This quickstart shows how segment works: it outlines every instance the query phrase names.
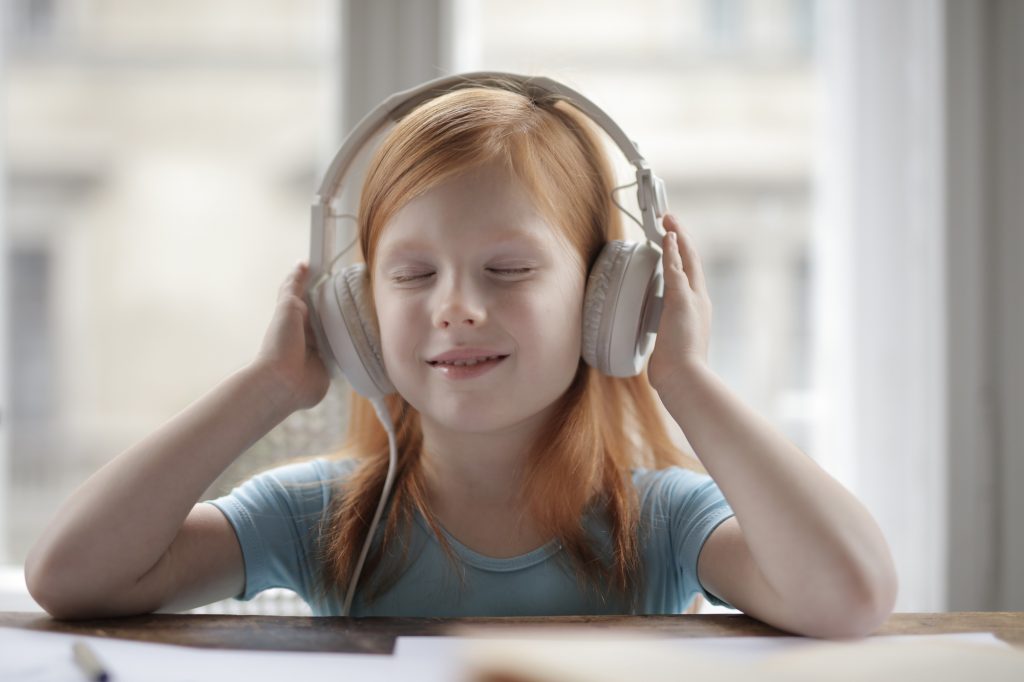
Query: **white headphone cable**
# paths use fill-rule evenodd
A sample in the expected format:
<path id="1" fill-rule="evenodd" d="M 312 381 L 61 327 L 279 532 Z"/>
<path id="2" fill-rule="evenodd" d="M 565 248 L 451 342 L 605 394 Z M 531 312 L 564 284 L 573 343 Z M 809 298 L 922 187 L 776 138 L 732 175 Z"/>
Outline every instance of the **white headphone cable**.
<path id="1" fill-rule="evenodd" d="M 611 192 L 611 198 L 614 204 L 635 223 L 643 229 L 643 224 L 631 213 L 623 206 L 618 201 L 615 196 L 615 193 L 623 189 L 624 189 L 638 185 L 636 181 L 613 188 Z"/>
<path id="2" fill-rule="evenodd" d="M 309 285 L 308 289 L 314 292 L 319 285 L 325 280 L 333 275 L 333 269 L 335 265 L 358 241 L 358 235 L 347 246 L 336 255 L 322 272 L 317 280 Z M 341 214 L 335 217 L 342 218 L 350 218 L 357 221 L 357 216 L 350 214 Z"/>
<path id="3" fill-rule="evenodd" d="M 351 606 L 366 556 L 372 543 L 375 531 L 387 501 L 396 471 L 397 457 L 394 427 L 383 398 L 371 399 L 378 418 L 388 434 L 389 446 L 389 464 L 379 503 L 369 528 L 368 533 L 349 585 L 341 615 L 346 616 L 350 615 Z"/>

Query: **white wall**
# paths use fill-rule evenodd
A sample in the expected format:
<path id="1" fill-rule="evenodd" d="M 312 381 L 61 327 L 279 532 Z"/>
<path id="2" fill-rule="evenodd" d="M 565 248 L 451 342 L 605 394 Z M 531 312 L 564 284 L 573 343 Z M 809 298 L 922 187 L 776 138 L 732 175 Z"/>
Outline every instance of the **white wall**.
<path id="1" fill-rule="evenodd" d="M 4 178 L 0 185 L 0 567 L 10 562 L 6 520 L 9 484 L 8 479 L 9 460 L 8 455 L 8 438 L 9 404 L 8 395 L 9 385 L 7 369 L 8 347 L 8 319 L 7 252 L 7 216 L 5 192 L 7 184 L 4 143 L 6 136 L 0 136 L 0 178 Z M 4 85 L 5 79 L 4 49 L 0 42 L 0 93 L 6 92 Z M 0 11 L 0 36 L 4 35 L 6 16 L 6 5 Z"/>
<path id="2" fill-rule="evenodd" d="M 1024 515 L 1024 411 L 1021 407 L 1024 396 L 1024 321 L 1020 299 L 1024 284 L 1020 263 L 1024 258 L 1024 137 L 1019 124 L 1024 118 L 1024 100 L 1018 83 L 1024 68 L 1024 5 L 1014 1 L 990 0 L 973 3 L 947 2 L 947 198 L 949 346 L 947 361 L 952 390 L 948 407 L 950 492 L 949 505 L 949 610 L 1021 610 L 1024 606 L 1024 537 L 1020 525 Z"/>
<path id="3" fill-rule="evenodd" d="M 991 188 L 994 282 L 992 328 L 997 408 L 997 469 L 1001 496 L 999 513 L 997 602 L 992 606 L 999 610 L 1024 610 L 1024 350 L 1024 266 L 1024 126 L 1024 91 L 1020 88 L 1024 66 L 1024 4 L 1014 0 L 995 0 L 992 4 L 989 20 L 992 78 L 991 85 L 993 116 L 989 122 L 986 149 L 991 151 L 992 184 Z"/>
<path id="4" fill-rule="evenodd" d="M 991 3 L 950 3 L 946 20 L 947 60 L 947 145 L 945 157 L 947 168 L 947 272 L 958 274 L 946 283 L 949 311 L 945 332 L 949 338 L 948 369 L 949 382 L 959 389 L 951 392 L 946 413 L 949 442 L 949 506 L 948 607 L 952 610 L 980 610 L 993 608 L 998 601 L 997 561 L 998 529 L 1001 512 L 996 486 L 997 406 L 993 383 L 998 360 L 991 351 L 995 309 L 991 273 L 992 242 L 990 189 L 993 177 L 988 157 L 987 122 L 991 114 L 989 71 L 989 15 Z"/>

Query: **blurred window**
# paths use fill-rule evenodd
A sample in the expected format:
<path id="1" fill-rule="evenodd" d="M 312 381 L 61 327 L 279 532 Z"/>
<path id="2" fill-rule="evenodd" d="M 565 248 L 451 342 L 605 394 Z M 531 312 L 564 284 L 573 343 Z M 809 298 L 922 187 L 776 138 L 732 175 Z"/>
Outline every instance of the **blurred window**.
<path id="1" fill-rule="evenodd" d="M 50 41 L 56 32 L 57 18 L 57 0 L 9 0 L 9 16 L 5 23 L 6 33 L 5 38 L 19 45 Z"/>
<path id="2" fill-rule="evenodd" d="M 80 3 L 69 0 L 14 0 L 4 4 L 4 141 L 7 286 L 9 413 L 3 415 L 8 437 L 6 508 L 1 512 L 8 561 L 20 564 L 45 524 L 69 493 L 111 458 L 133 445 L 252 358 L 270 320 L 279 284 L 295 260 L 308 254 L 308 207 L 325 157 L 333 153 L 339 129 L 336 121 L 338 4 L 332 0 L 224 0 L 216 2 L 141 3 L 125 0 Z M 287 454 L 295 439 L 281 447 L 286 428 L 245 456 L 239 466 L 246 470 Z M 245 471 L 230 469 L 215 490 L 241 478 Z"/>

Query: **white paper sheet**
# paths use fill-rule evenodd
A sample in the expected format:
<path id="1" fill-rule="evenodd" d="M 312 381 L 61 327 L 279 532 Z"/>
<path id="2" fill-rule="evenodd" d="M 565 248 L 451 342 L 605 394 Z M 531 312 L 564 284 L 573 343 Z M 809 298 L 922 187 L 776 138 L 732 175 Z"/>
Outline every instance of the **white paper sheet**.
<path id="1" fill-rule="evenodd" d="M 718 682 L 819 682 L 823 679 L 842 682 L 927 680 L 937 682 L 983 679 L 987 682 L 1019 682 L 1024 679 L 1024 652 L 987 633 L 968 633 L 869 637 L 861 640 L 831 641 L 797 637 L 750 637 L 672 638 L 598 630 L 581 636 L 580 631 L 534 630 L 481 631 L 466 637 L 401 637 L 396 644 L 396 658 L 413 661 L 458 660 L 461 668 L 487 678 L 527 680 L 534 682 L 620 682 L 627 679 L 641 679 L 650 682 L 675 682 L 679 680 L 714 680 Z"/>
<path id="2" fill-rule="evenodd" d="M 820 646 L 824 641 L 801 637 L 715 637 L 683 638 L 654 639 L 665 643 L 674 650 L 694 653 L 731 662 L 741 661 L 754 663 L 776 653 L 797 651 Z M 457 658 L 473 641 L 463 637 L 434 636 L 403 636 L 396 639 L 395 656 L 401 658 Z M 1011 646 L 988 631 L 969 633 L 951 633 L 927 635 L 878 636 L 869 638 L 873 642 L 889 642 L 897 645 L 913 641 L 958 642 L 968 642 L 1003 647 Z M 561 634 L 552 630 L 538 630 L 545 639 L 571 638 L 573 633 Z M 633 640 L 615 640 L 613 635 L 611 641 L 628 642 Z M 643 642 L 653 641 L 644 637 Z"/>
<path id="3" fill-rule="evenodd" d="M 454 679 L 451 668 L 454 664 L 435 657 L 433 664 L 423 661 L 407 661 L 383 655 L 252 651 L 211 649 L 44 632 L 0 627 L 0 679 L 4 682 L 83 682 L 86 678 L 73 662 L 71 644 L 78 640 L 85 640 L 112 675 L 111 682 L 196 682 L 233 680 L 287 682 L 298 679 L 319 680 L 357 680 L 361 682 L 412 680 L 419 682 L 448 682 Z"/>

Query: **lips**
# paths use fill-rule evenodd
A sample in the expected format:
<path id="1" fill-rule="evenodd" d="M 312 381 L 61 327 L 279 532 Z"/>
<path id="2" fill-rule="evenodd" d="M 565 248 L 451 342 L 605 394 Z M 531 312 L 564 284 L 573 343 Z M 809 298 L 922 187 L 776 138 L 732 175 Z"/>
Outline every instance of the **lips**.
<path id="1" fill-rule="evenodd" d="M 510 354 L 493 347 L 477 347 L 464 346 L 453 348 L 426 361 L 434 370 L 447 380 L 463 380 L 476 378 L 486 374 L 503 363 Z"/>
<path id="2" fill-rule="evenodd" d="M 432 365 L 441 364 L 463 364 L 482 361 L 488 359 L 508 357 L 508 353 L 505 353 L 498 349 L 482 347 L 458 347 L 445 352 L 431 358 L 427 362 Z"/>
<path id="3" fill-rule="evenodd" d="M 499 360 L 503 359 L 508 356 L 504 354 L 497 354 L 486 356 L 479 356 L 471 358 L 439 361 L 435 359 L 427 362 L 433 366 L 444 366 L 471 367 L 485 362 Z"/>

